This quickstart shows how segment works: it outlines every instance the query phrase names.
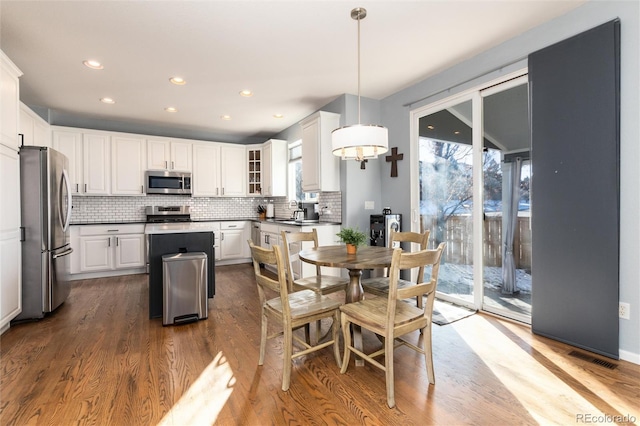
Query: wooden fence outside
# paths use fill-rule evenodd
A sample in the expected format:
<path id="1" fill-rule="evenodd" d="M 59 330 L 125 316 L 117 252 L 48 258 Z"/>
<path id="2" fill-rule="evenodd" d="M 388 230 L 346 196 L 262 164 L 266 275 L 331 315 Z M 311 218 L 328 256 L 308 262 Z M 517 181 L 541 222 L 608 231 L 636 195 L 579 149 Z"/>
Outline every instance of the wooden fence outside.
<path id="1" fill-rule="evenodd" d="M 472 216 L 459 215 L 450 217 L 446 222 L 442 240 L 446 242 L 446 249 L 445 258 L 448 263 L 461 264 L 472 264 L 473 249 L 472 226 Z M 487 216 L 484 221 L 484 234 L 483 249 L 485 266 L 502 266 L 502 216 Z M 514 238 L 514 256 L 517 269 L 531 270 L 531 242 L 530 217 L 519 217 Z M 430 247 L 435 247 L 440 241 L 436 241 L 436 217 L 423 215 L 421 218 L 423 229 L 431 229 Z"/>

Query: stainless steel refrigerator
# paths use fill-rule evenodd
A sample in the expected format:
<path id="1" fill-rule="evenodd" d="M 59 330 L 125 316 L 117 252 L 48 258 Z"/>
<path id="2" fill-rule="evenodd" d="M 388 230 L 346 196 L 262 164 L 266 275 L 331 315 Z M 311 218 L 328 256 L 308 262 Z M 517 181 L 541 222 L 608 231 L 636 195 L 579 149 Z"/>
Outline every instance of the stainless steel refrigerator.
<path id="1" fill-rule="evenodd" d="M 73 251 L 70 245 L 69 228 L 72 206 L 70 183 L 68 173 L 69 161 L 62 153 L 46 147 L 25 146 L 20 149 L 21 216 L 23 231 L 22 254 L 22 312 L 14 320 L 34 319 L 41 318 L 46 314 L 52 312 L 66 300 L 70 291 L 69 277 L 70 267 L 70 255 Z"/>

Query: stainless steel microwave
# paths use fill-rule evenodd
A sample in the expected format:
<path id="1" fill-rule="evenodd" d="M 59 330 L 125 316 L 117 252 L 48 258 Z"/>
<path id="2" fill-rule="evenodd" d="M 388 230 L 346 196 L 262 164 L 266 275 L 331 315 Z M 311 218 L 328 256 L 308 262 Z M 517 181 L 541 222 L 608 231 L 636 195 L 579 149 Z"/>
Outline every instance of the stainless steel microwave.
<path id="1" fill-rule="evenodd" d="M 167 194 L 188 195 L 192 195 L 192 176 L 190 172 L 159 171 L 153 170 L 145 172 L 145 178 L 146 194 Z"/>

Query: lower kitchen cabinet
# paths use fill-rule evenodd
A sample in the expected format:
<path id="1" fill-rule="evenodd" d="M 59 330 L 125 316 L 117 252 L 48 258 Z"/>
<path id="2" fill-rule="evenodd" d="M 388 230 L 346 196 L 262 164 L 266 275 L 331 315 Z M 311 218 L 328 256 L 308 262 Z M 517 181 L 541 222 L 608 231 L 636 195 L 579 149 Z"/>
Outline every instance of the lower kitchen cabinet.
<path id="1" fill-rule="evenodd" d="M 125 224 L 121 225 L 91 225 L 71 226 L 71 244 L 74 249 L 71 261 L 71 274 L 99 273 L 91 276 L 102 276 L 117 275 L 125 271 L 129 273 L 134 272 L 141 272 L 145 265 L 145 245 L 144 224 Z"/>
<path id="2" fill-rule="evenodd" d="M 220 227 L 220 238 L 219 242 L 220 248 L 220 260 L 241 259 L 245 259 L 250 257 L 249 248 L 247 241 L 250 237 L 250 230 L 249 226 L 250 222 L 246 221 L 231 221 L 227 222 L 221 222 Z"/>

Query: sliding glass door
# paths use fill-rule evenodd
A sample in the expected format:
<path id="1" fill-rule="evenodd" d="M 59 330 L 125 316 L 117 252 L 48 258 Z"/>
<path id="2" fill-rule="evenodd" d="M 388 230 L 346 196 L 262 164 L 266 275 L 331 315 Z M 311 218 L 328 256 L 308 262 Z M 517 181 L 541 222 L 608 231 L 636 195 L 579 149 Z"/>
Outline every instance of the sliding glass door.
<path id="1" fill-rule="evenodd" d="M 430 230 L 430 247 L 436 247 L 441 241 L 447 244 L 441 267 L 437 292 L 437 297 L 459 304 L 489 311 L 525 322 L 530 322 L 531 308 L 531 199 L 530 188 L 531 166 L 529 154 L 528 93 L 526 75 L 488 88 L 470 91 L 463 95 L 413 112 L 412 133 L 416 144 L 414 148 L 418 162 L 413 175 L 417 181 L 413 196 L 414 212 L 420 220 L 414 221 L 414 230 Z"/>

